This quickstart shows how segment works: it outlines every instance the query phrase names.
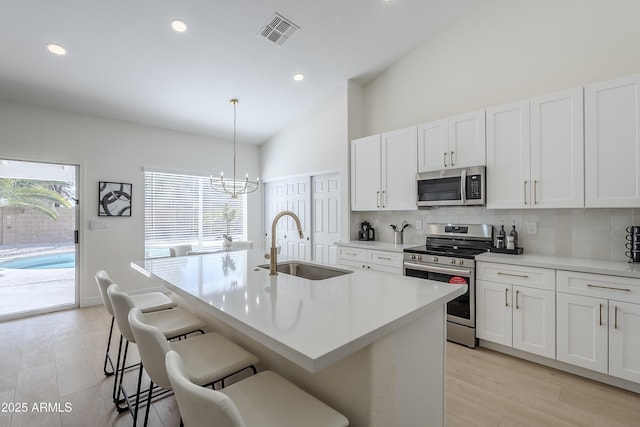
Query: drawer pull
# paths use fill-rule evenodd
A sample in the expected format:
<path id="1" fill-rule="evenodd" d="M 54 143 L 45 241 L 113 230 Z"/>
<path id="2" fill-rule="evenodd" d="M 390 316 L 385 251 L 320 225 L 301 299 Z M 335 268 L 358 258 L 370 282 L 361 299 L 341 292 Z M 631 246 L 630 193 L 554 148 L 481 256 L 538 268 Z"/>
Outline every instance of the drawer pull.
<path id="1" fill-rule="evenodd" d="M 515 298 L 516 302 L 516 309 L 519 309 L 518 299 L 519 295 L 519 290 L 516 290 L 516 294 Z"/>
<path id="2" fill-rule="evenodd" d="M 602 314 L 603 304 L 599 304 L 599 326 L 602 326 Z"/>
<path id="3" fill-rule="evenodd" d="M 359 255 L 357 253 L 349 252 L 344 252 L 345 255 L 351 256 L 355 256 Z"/>
<path id="4" fill-rule="evenodd" d="M 384 257 L 378 256 L 376 257 L 380 260 L 384 260 L 391 261 L 391 258 L 389 257 Z"/>
<path id="5" fill-rule="evenodd" d="M 505 307 L 508 307 L 508 288 L 505 288 Z"/>
<path id="6" fill-rule="evenodd" d="M 618 311 L 618 306 L 614 306 L 614 329 L 617 329 L 617 325 Z"/>
<path id="7" fill-rule="evenodd" d="M 587 284 L 587 287 L 604 289 L 613 290 L 630 292 L 631 290 L 632 289 L 624 288 L 620 288 L 604 286 L 597 285 Z"/>
<path id="8" fill-rule="evenodd" d="M 497 272 L 498 275 L 510 276 L 523 278 L 527 278 L 530 276 L 526 275 L 515 274 L 509 273 Z"/>

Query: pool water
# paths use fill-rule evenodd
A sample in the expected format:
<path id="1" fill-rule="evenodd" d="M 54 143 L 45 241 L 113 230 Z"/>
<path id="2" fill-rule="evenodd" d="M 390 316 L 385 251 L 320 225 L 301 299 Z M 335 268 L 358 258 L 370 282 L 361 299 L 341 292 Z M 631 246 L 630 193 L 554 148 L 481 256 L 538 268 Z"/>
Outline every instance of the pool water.
<path id="1" fill-rule="evenodd" d="M 75 252 L 64 252 L 49 254 L 37 255 L 18 258 L 11 260 L 0 262 L 0 268 L 21 269 L 50 269 L 73 268 L 75 267 Z"/>

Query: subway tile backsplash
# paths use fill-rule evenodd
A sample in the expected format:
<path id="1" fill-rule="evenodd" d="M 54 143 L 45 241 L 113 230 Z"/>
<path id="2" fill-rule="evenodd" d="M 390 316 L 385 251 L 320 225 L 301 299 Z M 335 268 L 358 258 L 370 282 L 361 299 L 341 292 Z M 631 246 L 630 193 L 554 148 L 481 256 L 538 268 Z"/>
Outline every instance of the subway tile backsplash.
<path id="1" fill-rule="evenodd" d="M 627 261 L 625 245 L 626 227 L 633 225 L 640 225 L 640 209 L 546 209 L 514 210 L 489 210 L 483 207 L 443 207 L 425 210 L 409 211 L 353 212 L 351 218 L 351 238 L 357 241 L 357 232 L 362 221 L 369 221 L 376 230 L 376 240 L 389 242 L 393 242 L 393 231 L 389 224 L 400 224 L 404 219 L 411 225 L 404 231 L 404 243 L 420 245 L 424 243 L 425 230 L 416 230 L 416 221 L 420 220 L 424 223 L 454 223 L 493 224 L 495 233 L 503 220 L 507 233 L 511 228 L 512 222 L 515 221 L 519 236 L 519 244 L 527 254 L 536 254 L 620 261 Z M 537 223 L 537 234 L 527 234 L 526 223 Z"/>

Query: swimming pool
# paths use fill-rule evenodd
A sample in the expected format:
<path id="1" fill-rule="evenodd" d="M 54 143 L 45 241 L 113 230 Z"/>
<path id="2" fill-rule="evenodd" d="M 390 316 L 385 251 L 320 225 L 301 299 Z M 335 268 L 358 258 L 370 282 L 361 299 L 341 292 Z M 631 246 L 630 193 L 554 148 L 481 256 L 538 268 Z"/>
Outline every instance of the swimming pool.
<path id="1" fill-rule="evenodd" d="M 0 268 L 21 269 L 50 269 L 73 268 L 75 267 L 75 251 L 63 252 L 48 254 L 37 255 L 22 257 L 2 262 L 0 262 Z"/>

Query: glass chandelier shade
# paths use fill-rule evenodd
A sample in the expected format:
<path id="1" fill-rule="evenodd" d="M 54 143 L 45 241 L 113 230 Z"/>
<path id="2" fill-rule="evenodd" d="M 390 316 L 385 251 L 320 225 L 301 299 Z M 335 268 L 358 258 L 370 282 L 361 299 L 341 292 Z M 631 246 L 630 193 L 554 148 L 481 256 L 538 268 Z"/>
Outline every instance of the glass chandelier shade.
<path id="1" fill-rule="evenodd" d="M 210 177 L 211 186 L 214 191 L 230 195 L 232 199 L 237 199 L 240 194 L 248 194 L 256 191 L 259 186 L 259 177 L 255 181 L 249 180 L 248 172 L 243 180 L 236 179 L 236 138 L 237 130 L 236 123 L 238 99 L 234 98 L 229 101 L 233 106 L 234 115 L 233 118 L 233 175 L 232 179 L 225 179 L 223 171 L 221 173 L 219 178 Z"/>

